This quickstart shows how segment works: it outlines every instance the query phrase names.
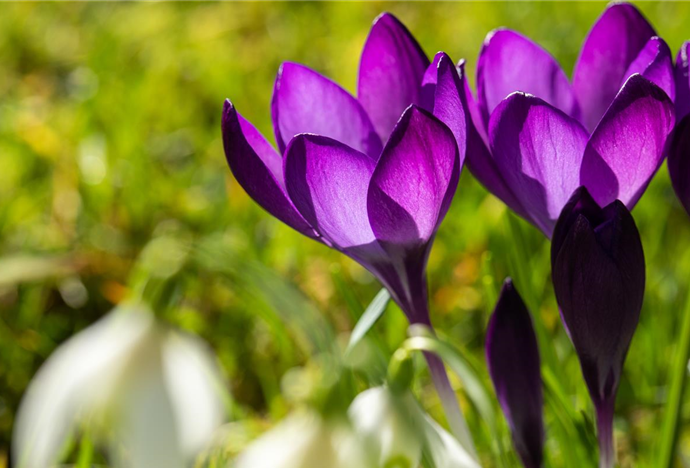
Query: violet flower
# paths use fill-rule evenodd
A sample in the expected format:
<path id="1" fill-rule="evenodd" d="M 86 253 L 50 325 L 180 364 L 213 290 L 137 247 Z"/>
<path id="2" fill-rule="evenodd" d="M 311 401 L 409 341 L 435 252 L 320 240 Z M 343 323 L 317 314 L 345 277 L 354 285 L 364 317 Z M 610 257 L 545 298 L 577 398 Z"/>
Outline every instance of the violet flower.
<path id="1" fill-rule="evenodd" d="M 615 454 L 613 444 L 613 417 L 616 396 L 625 358 L 638 322 L 643 300 L 645 284 L 645 263 L 642 245 L 636 225 L 629 211 L 619 199 L 601 209 L 584 187 L 579 187 L 564 208 L 555 229 L 551 249 L 552 274 L 555 293 L 562 317 L 579 358 L 583 375 L 596 410 L 600 451 L 600 467 L 608 468 L 613 465 Z"/>
<path id="2" fill-rule="evenodd" d="M 688 56 L 688 50 L 690 42 L 685 42 L 678 53 L 675 70 L 676 96 L 676 113 L 677 125 L 668 140 L 667 146 L 668 152 L 668 166 L 672 184 L 678 197 L 686 211 L 690 214 L 690 78 Z"/>
<path id="3" fill-rule="evenodd" d="M 614 4 L 607 8 L 588 35 L 576 66 L 572 85 L 552 56 L 528 39 L 515 32 L 503 29 L 490 34 L 480 54 L 477 79 L 478 102 L 474 104 L 470 91 L 465 94 L 472 120 L 468 133 L 468 166 L 480 182 L 518 214 L 532 223 L 550 237 L 561 209 L 574 189 L 585 184 L 599 204 L 605 205 L 619 198 L 632 210 L 662 162 L 664 142 L 674 123 L 671 109 L 675 91 L 670 50 L 635 7 L 629 4 Z"/>
<path id="4" fill-rule="evenodd" d="M 426 265 L 433 239 L 454 195 L 463 163 L 466 144 L 465 81 L 446 54 L 439 53 L 431 64 L 407 29 L 390 14 L 383 14 L 375 21 L 363 50 L 359 73 L 358 98 L 352 96 L 337 84 L 302 65 L 287 62 L 281 66 L 275 85 L 272 103 L 273 124 L 280 153 L 247 121 L 240 115 L 229 100 L 225 102 L 222 124 L 225 154 L 236 180 L 254 200 L 271 214 L 303 234 L 342 252 L 361 264 L 379 279 L 413 324 L 430 325 L 427 296 Z M 441 360 L 429 354 L 430 369 L 454 432 L 469 450 L 474 449 Z"/>
<path id="5" fill-rule="evenodd" d="M 544 429 L 543 416 L 543 399 L 539 352 L 530 314 L 509 277 L 505 282 L 488 327 L 486 342 L 486 357 L 491 378 L 502 409 L 510 428 L 515 448 L 526 468 L 540 468 L 543 463 Z"/>

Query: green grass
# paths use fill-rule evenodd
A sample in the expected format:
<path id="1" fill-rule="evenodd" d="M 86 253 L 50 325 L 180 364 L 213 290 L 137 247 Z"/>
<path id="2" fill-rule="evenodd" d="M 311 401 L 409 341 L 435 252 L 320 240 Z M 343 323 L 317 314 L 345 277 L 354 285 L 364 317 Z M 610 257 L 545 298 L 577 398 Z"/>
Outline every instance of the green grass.
<path id="1" fill-rule="evenodd" d="M 96 320 L 124 298 L 140 293 L 153 296 L 164 319 L 204 337 L 215 350 L 225 370 L 239 433 L 255 434 L 288 413 L 297 398 L 281 389 L 281 377 L 296 368 L 311 369 L 323 354 L 345 349 L 355 322 L 381 288 L 371 276 L 347 258 L 294 232 L 258 208 L 231 177 L 222 152 L 219 117 L 226 96 L 269 137 L 271 133 L 269 107 L 273 78 L 282 60 L 303 62 L 354 91 L 360 51 L 372 20 L 382 11 L 392 11 L 411 29 L 429 55 L 444 49 L 455 61 L 466 57 L 472 83 L 477 54 L 486 33 L 499 25 L 515 28 L 546 46 L 570 73 L 586 32 L 606 4 L 596 3 L 387 3 L 1 4 L 0 11 L 0 387 L 0 468 L 7 455 L 14 415 L 22 394 L 36 370 L 57 345 Z M 574 351 L 561 325 L 550 281 L 548 243 L 536 229 L 513 216 L 465 171 L 451 209 L 437 236 L 429 266 L 432 319 L 442 339 L 458 350 L 492 398 L 493 411 L 499 415 L 482 356 L 485 326 L 504 276 L 512 275 L 537 321 L 545 372 L 548 467 L 595 466 L 593 415 Z M 661 430 L 673 370 L 685 367 L 674 362 L 690 280 L 690 220 L 676 200 L 664 165 L 634 212 L 646 252 L 648 284 L 641 321 L 627 360 L 617 404 L 616 434 L 622 467 L 657 467 L 664 436 L 670 432 Z M 406 320 L 393 304 L 369 333 L 371 369 L 356 374 L 359 383 L 383 378 L 390 355 L 406 341 Z M 459 392 L 485 466 L 517 466 L 504 421 L 497 417 L 495 439 L 465 393 Z M 642 3 L 638 4 L 674 51 L 689 37 L 690 3 Z M 438 402 L 420 360 L 416 390 L 426 408 L 443 421 Z M 678 413 L 679 457 L 690 459 L 690 404 Z M 681 404 L 689 395 L 670 393 Z"/>

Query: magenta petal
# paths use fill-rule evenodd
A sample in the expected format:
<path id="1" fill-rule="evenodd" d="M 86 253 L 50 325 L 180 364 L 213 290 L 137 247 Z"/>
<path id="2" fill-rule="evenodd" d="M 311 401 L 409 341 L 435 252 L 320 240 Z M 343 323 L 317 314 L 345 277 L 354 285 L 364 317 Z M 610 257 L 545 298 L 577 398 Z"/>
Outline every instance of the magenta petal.
<path id="1" fill-rule="evenodd" d="M 282 165 L 282 158 L 268 142 L 250 123 L 240 116 L 230 101 L 226 100 L 224 104 L 222 126 L 224 149 L 228 163 L 237 181 L 256 202 L 271 214 L 296 230 L 309 237 L 317 237 L 312 228 L 297 211 L 288 197 L 285 188 Z"/>
<path id="2" fill-rule="evenodd" d="M 302 133 L 314 133 L 335 139 L 377 160 L 383 146 L 368 116 L 357 99 L 331 80 L 300 64 L 286 62 L 281 66 L 275 83 L 272 101 L 272 113 L 274 128 L 279 149 L 284 152 L 288 142 L 296 135 Z"/>
<path id="3" fill-rule="evenodd" d="M 690 84 L 689 59 L 688 55 L 690 42 L 685 42 L 682 46 L 677 56 L 675 68 L 675 73 L 676 95 L 675 99 L 676 109 L 676 115 L 678 122 L 690 112 Z"/>
<path id="4" fill-rule="evenodd" d="M 411 106 L 404 113 L 385 147 L 372 177 L 367 203 L 370 222 L 376 236 L 387 250 L 423 246 L 432 238 L 449 207 L 457 186 L 460 171 L 457 145 L 451 131 L 435 117 L 415 106 Z"/>
<path id="5" fill-rule="evenodd" d="M 448 126 L 455 137 L 458 147 L 461 169 L 463 165 L 466 153 L 468 125 L 471 125 L 471 118 L 468 112 L 464 94 L 466 77 L 460 75 L 449 56 L 442 52 L 437 53 L 424 78 L 422 86 L 424 109 L 430 112 Z"/>
<path id="6" fill-rule="evenodd" d="M 527 213 L 528 219 L 550 237 L 553 228 L 562 208 L 579 185 L 580 166 L 588 137 L 587 133 L 578 122 L 539 98 L 516 92 L 501 103 L 491 116 L 489 130 L 494 160 L 504 179 Z"/>
<path id="7" fill-rule="evenodd" d="M 607 205 L 619 198 L 629 209 L 633 208 L 663 161 L 665 142 L 675 122 L 673 104 L 663 90 L 640 75 L 633 75 L 626 83 L 618 94 L 591 137 L 586 149 L 582 163 L 581 176 L 581 184 L 586 186 L 594 199 L 601 206 Z"/>
<path id="8" fill-rule="evenodd" d="M 302 134 L 295 137 L 289 144 L 285 154 L 285 176 L 288 193 L 295 206 L 314 229 L 335 247 L 360 259 L 367 245 L 375 242 L 375 237 L 370 225 L 367 213 L 367 191 L 375 163 L 371 158 L 333 139 L 317 135 Z"/>
<path id="9" fill-rule="evenodd" d="M 626 81 L 631 76 L 637 72 L 664 90 L 672 101 L 675 99 L 675 92 L 674 74 L 671 51 L 665 41 L 658 37 L 653 37 L 648 42 L 636 58 L 630 65 L 624 75 Z"/>
<path id="10" fill-rule="evenodd" d="M 591 131 L 595 128 L 619 90 L 629 66 L 635 59 L 651 37 L 656 35 L 654 29 L 634 5 L 619 2 L 608 7 L 594 25 L 586 39 L 575 67 L 573 79 L 573 88 L 582 113 L 582 120 L 586 128 Z"/>
<path id="11" fill-rule="evenodd" d="M 577 112 L 575 99 L 567 77 L 559 65 L 549 53 L 529 39 L 512 30 L 500 29 L 489 33 L 480 53 L 477 70 L 477 87 L 478 101 L 483 121 L 487 124 L 491 113 L 502 100 L 515 91 L 519 91 L 535 95 L 553 106 L 558 108 L 567 114 L 576 116 Z"/>
<path id="12" fill-rule="evenodd" d="M 360 63 L 358 85 L 358 98 L 371 119 L 380 138 L 385 142 L 405 109 L 412 104 L 421 104 L 421 83 L 429 61 L 420 46 L 408 30 L 399 20 L 389 13 L 384 13 L 375 20 L 363 49 Z"/>

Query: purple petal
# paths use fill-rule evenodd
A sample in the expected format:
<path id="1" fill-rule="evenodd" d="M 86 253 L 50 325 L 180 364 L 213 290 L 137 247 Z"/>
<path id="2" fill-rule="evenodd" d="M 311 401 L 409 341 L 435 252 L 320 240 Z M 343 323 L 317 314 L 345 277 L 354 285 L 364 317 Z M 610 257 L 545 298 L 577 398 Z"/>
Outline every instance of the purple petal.
<path id="1" fill-rule="evenodd" d="M 371 158 L 333 139 L 317 135 L 302 134 L 295 137 L 289 144 L 285 154 L 285 176 L 288 193 L 296 208 L 315 230 L 338 249 L 359 258 L 367 253 L 368 246 L 377 243 L 367 215 L 367 191 L 375 163 Z M 380 250 L 376 245 L 372 250 Z"/>
<path id="2" fill-rule="evenodd" d="M 303 65 L 287 62 L 280 68 L 275 84 L 272 102 L 272 113 L 274 128 L 279 149 L 284 153 L 287 143 L 296 135 L 302 133 L 311 133 L 323 135 L 337 140 L 377 160 L 383 146 L 367 114 L 357 100 L 337 84 Z"/>
<path id="3" fill-rule="evenodd" d="M 680 49 L 676 60 L 675 73 L 676 95 L 675 99 L 677 120 L 681 119 L 685 116 L 690 113 L 690 79 L 688 49 L 689 49 L 690 41 L 684 43 Z"/>
<path id="4" fill-rule="evenodd" d="M 555 229 L 554 239 L 561 239 L 560 248 L 552 247 L 553 281 L 557 301 L 580 361 L 584 377 L 595 405 L 600 406 L 614 400 L 625 358 L 638 321 L 643 300 L 645 284 L 645 263 L 641 240 L 633 219 L 626 207 L 618 200 L 600 210 L 592 209 L 591 202 L 579 203 L 579 199 L 585 192 L 579 189 L 564 210 Z"/>
<path id="5" fill-rule="evenodd" d="M 224 104 L 222 126 L 224 149 L 228 163 L 237 181 L 256 202 L 271 214 L 296 230 L 309 237 L 317 237 L 312 228 L 297 211 L 288 197 L 285 188 L 282 165 L 282 158 L 258 131 L 238 113 L 230 101 L 226 100 Z"/>
<path id="6" fill-rule="evenodd" d="M 668 167 L 674 189 L 685 210 L 690 214 L 690 117 L 686 116 L 678 123 L 669 138 L 668 147 Z"/>
<path id="7" fill-rule="evenodd" d="M 489 33 L 480 53 L 477 70 L 477 90 L 479 106 L 484 124 L 488 124 L 489 116 L 500 102 L 513 92 L 518 91 L 535 95 L 569 115 L 577 116 L 577 107 L 571 87 L 567 77 L 559 65 L 549 53 L 529 39 L 512 30 L 500 29 Z"/>
<path id="8" fill-rule="evenodd" d="M 358 98 L 371 119 L 378 134 L 383 141 L 387 140 L 390 133 L 404 111 L 410 104 L 421 104 L 421 83 L 426 70 L 429 65 L 429 61 L 420 46 L 408 30 L 399 20 L 389 13 L 383 13 L 375 20 L 363 49 L 359 70 L 358 91 Z"/>
<path id="9" fill-rule="evenodd" d="M 371 180 L 367 202 L 370 222 L 376 236 L 387 250 L 424 246 L 434 235 L 449 207 L 457 186 L 460 170 L 457 146 L 453 133 L 435 117 L 414 105 L 405 111 L 384 149 Z"/>
<path id="10" fill-rule="evenodd" d="M 654 37 L 649 40 L 645 46 L 628 68 L 624 76 L 624 81 L 637 72 L 663 89 L 672 101 L 675 99 L 675 91 L 674 74 L 671 51 L 665 41 L 658 37 Z"/>
<path id="11" fill-rule="evenodd" d="M 494 160 L 488 148 L 488 139 L 486 127 L 482 120 L 467 79 L 465 79 L 465 101 L 467 108 L 466 113 L 472 117 L 468 120 L 466 164 L 474 176 L 484 187 L 501 200 L 523 218 L 528 219 L 529 215 L 505 181 Z M 465 76 L 465 64 L 463 60 L 458 66 L 458 70 L 461 76 Z"/>
<path id="12" fill-rule="evenodd" d="M 582 163 L 580 183 L 586 186 L 599 205 L 606 205 L 617 199 L 621 200 L 629 209 L 633 208 L 663 161 L 665 141 L 674 124 L 674 109 L 672 103 L 664 91 L 640 75 L 633 75 L 625 84 L 589 140 Z"/>
<path id="13" fill-rule="evenodd" d="M 651 37 L 656 35 L 654 29 L 634 5 L 619 2 L 608 7 L 594 25 L 586 39 L 575 67 L 573 82 L 573 88 L 581 110 L 583 123 L 590 132 L 595 128 L 619 90 L 629 66 L 635 59 Z"/>
<path id="14" fill-rule="evenodd" d="M 486 341 L 486 357 L 489 370 L 501 407 L 510 427 L 515 447 L 526 468 L 538 468 L 542 467 L 544 436 L 543 409 L 543 399 L 539 352 L 530 314 L 509 277 L 505 282 L 495 309 L 488 326 Z"/>
<path id="15" fill-rule="evenodd" d="M 528 219 L 549 237 L 562 208 L 579 185 L 580 167 L 588 136 L 586 132 L 578 122 L 537 97 L 515 93 L 501 103 L 491 116 L 489 130 L 494 160 L 506 183 L 519 200 L 528 215 Z"/>
<path id="16" fill-rule="evenodd" d="M 466 76 L 460 75 L 449 56 L 443 52 L 438 52 L 427 71 L 422 84 L 423 108 L 431 113 L 449 127 L 455 137 L 458 147 L 461 169 L 463 165 L 466 152 L 468 127 L 471 123 L 471 116 L 466 112 L 467 106 L 464 96 Z"/>

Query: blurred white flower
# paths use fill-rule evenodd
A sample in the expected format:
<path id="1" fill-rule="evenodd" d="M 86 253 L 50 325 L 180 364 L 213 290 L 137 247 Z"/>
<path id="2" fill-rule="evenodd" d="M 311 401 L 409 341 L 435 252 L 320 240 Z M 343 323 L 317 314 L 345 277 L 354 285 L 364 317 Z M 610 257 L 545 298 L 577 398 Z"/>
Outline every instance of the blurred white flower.
<path id="1" fill-rule="evenodd" d="M 70 434 L 77 428 L 88 430 L 91 436 L 107 442 L 115 465 L 131 468 L 182 468 L 187 466 L 212 436 L 213 431 L 223 422 L 224 410 L 220 395 L 220 373 L 212 353 L 200 339 L 171 330 L 157 323 L 152 314 L 144 309 L 122 307 L 117 309 L 58 348 L 39 371 L 29 387 L 19 410 L 13 436 L 13 454 L 18 468 L 46 468 L 54 464 Z"/>
<path id="2" fill-rule="evenodd" d="M 314 412 L 305 412 L 292 415 L 255 441 L 240 455 L 233 468 L 374 468 L 368 458 L 361 441 L 352 430 L 346 420 L 342 421 L 326 420 Z"/>
<path id="3" fill-rule="evenodd" d="M 369 443 L 369 448 L 377 460 L 379 467 L 416 468 L 421 464 L 422 450 L 426 449 L 436 468 L 479 468 L 478 462 L 468 454 L 459 442 L 425 413 L 417 402 L 409 392 L 398 394 L 385 387 L 377 387 L 365 391 L 358 395 L 350 406 L 349 413 L 354 429 Z"/>

